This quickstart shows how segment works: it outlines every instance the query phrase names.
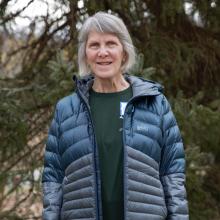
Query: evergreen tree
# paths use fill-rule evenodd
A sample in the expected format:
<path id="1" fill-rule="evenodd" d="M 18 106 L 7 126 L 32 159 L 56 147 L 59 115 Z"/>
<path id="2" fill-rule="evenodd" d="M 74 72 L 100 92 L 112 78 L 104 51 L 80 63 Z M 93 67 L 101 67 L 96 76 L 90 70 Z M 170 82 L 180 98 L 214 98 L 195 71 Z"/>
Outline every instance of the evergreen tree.
<path id="1" fill-rule="evenodd" d="M 74 87 L 71 79 L 72 75 L 77 73 L 77 32 L 85 18 L 97 11 L 102 10 L 119 15 L 126 23 L 138 52 L 137 63 L 131 73 L 139 76 L 158 81 L 165 86 L 165 92 L 170 100 L 180 126 L 186 149 L 187 167 L 187 185 L 190 208 L 190 220 L 220 219 L 219 197 L 220 191 L 218 186 L 220 177 L 218 170 L 220 162 L 219 157 L 220 153 L 219 149 L 220 95 L 219 87 L 220 83 L 219 67 L 220 57 L 220 4 L 218 0 L 199 1 L 195 0 L 172 0 L 162 1 L 134 0 L 130 1 L 102 0 L 82 1 L 56 0 L 53 15 L 59 11 L 60 16 L 55 18 L 50 14 L 32 19 L 29 28 L 18 34 L 12 27 L 17 17 L 22 16 L 22 12 L 35 1 L 29 0 L 24 7 L 13 13 L 8 10 L 13 0 L 2 0 L 0 4 L 0 104 L 0 160 L 1 164 L 0 173 L 0 219 L 32 218 L 33 214 L 29 208 L 32 203 L 41 203 L 40 178 L 36 178 L 36 173 L 42 170 L 44 142 L 54 106 L 58 99 L 72 92 Z M 22 210 L 22 206 L 28 207 L 28 212 L 17 215 Z M 40 21 L 43 25 L 40 31 L 36 32 Z M 8 205 L 11 198 L 15 200 L 12 205 Z M 186 11 L 186 4 L 190 6 Z"/>

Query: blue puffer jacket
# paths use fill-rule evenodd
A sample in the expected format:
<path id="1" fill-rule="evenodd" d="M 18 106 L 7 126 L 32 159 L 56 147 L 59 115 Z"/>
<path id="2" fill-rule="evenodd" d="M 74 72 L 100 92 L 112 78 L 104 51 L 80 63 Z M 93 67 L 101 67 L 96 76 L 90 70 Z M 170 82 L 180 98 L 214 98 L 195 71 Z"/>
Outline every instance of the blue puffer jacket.
<path id="1" fill-rule="evenodd" d="M 185 189 L 184 185 L 185 181 L 185 163 L 183 146 L 179 130 L 169 104 L 165 97 L 161 92 L 161 87 L 156 83 L 132 76 L 126 76 L 126 80 L 130 83 L 133 93 L 133 97 L 128 103 L 125 110 L 123 125 L 123 132 L 124 154 L 123 164 L 124 170 L 124 210 L 125 220 L 188 220 L 188 208 Z M 43 220 L 77 220 L 81 219 L 92 220 L 102 220 L 101 190 L 99 164 L 98 154 L 88 100 L 89 91 L 93 82 L 93 78 L 90 76 L 80 80 L 76 80 L 77 89 L 75 93 L 60 100 L 56 107 L 55 115 L 50 128 L 45 153 L 45 165 L 43 175 Z"/>

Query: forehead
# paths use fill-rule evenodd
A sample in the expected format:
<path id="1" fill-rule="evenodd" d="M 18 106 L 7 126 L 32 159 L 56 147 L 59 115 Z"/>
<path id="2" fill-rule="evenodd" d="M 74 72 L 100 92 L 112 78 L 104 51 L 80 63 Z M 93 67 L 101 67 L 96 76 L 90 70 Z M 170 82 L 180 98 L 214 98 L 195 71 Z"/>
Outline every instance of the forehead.
<path id="1" fill-rule="evenodd" d="M 99 41 L 103 40 L 106 41 L 111 40 L 120 41 L 118 37 L 114 34 L 110 33 L 106 33 L 94 31 L 91 31 L 88 36 L 87 42 L 94 41 Z"/>

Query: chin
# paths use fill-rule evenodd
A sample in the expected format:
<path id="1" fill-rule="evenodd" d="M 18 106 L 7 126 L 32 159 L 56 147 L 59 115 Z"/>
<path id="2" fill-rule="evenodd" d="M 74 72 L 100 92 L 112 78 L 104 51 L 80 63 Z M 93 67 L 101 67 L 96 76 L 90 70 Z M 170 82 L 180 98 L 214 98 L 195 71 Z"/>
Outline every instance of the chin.
<path id="1" fill-rule="evenodd" d="M 107 72 L 103 71 L 101 72 L 97 71 L 99 72 L 94 72 L 95 77 L 103 79 L 108 79 L 113 78 L 119 75 L 121 73 L 114 73 L 110 71 Z"/>

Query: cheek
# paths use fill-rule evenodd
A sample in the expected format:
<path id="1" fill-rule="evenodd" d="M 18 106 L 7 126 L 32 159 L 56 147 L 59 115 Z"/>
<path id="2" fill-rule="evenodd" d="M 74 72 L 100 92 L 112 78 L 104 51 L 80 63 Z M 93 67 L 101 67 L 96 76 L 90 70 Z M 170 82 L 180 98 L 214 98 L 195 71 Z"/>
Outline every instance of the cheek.
<path id="1" fill-rule="evenodd" d="M 113 51 L 114 55 L 118 57 L 116 58 L 122 58 L 124 54 L 124 51 L 121 49 L 117 49 Z"/>
<path id="2" fill-rule="evenodd" d="M 93 62 L 95 58 L 95 54 L 90 51 L 86 51 L 86 59 L 88 63 Z"/>
<path id="3" fill-rule="evenodd" d="M 119 63 L 121 63 L 122 60 L 124 55 L 123 56 L 123 51 L 118 52 L 118 50 L 115 54 L 114 52 L 114 57 L 116 58 Z"/>

